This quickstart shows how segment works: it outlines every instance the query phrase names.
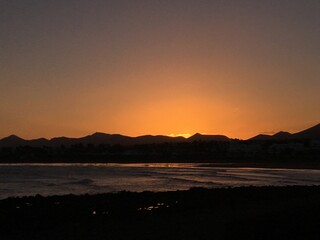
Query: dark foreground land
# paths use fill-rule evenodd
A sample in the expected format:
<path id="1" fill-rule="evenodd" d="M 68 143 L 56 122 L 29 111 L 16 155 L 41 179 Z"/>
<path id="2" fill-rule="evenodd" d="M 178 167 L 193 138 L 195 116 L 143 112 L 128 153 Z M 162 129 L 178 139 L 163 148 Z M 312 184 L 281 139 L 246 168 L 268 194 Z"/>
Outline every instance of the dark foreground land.
<path id="1" fill-rule="evenodd" d="M 183 191 L 156 193 L 148 192 L 138 193 L 126 192 L 105 194 L 76 196 L 72 195 L 63 196 L 10 198 L 0 201 L 0 239 L 100 239 L 241 239 L 320 239 L 320 187 L 248 187 L 244 188 L 220 189 L 204 189 L 200 188 Z"/>

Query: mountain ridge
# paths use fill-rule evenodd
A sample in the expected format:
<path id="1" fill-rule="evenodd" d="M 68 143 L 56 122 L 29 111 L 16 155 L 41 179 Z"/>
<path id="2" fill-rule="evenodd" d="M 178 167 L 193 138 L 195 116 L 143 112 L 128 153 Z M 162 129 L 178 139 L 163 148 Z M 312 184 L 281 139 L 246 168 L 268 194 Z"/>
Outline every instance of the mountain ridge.
<path id="1" fill-rule="evenodd" d="M 206 135 L 196 134 L 188 138 L 185 138 L 180 136 L 174 137 L 162 135 L 145 135 L 134 137 L 127 136 L 119 134 L 110 134 L 97 132 L 83 137 L 76 138 L 66 137 L 65 136 L 59 137 L 54 137 L 50 139 L 46 139 L 44 138 L 27 140 L 19 137 L 15 135 L 11 135 L 0 140 L 0 147 L 14 147 L 23 145 L 38 146 L 50 145 L 51 146 L 59 146 L 63 145 L 68 146 L 76 144 L 93 144 L 95 145 L 104 144 L 117 145 L 115 144 L 126 145 L 150 144 L 171 143 L 187 142 L 196 141 L 227 141 L 231 139 L 223 135 Z"/>
<path id="2" fill-rule="evenodd" d="M 119 134 L 111 134 L 99 132 L 94 133 L 83 137 L 75 138 L 60 136 L 62 137 L 55 137 L 50 139 L 42 138 L 27 140 L 15 135 L 11 135 L 4 138 L 0 139 L 0 147 L 14 147 L 27 145 L 30 146 L 44 146 L 48 145 L 53 146 L 59 146 L 63 145 L 68 146 L 76 144 L 93 144 L 95 145 L 104 144 L 117 145 L 115 144 L 126 145 L 151 144 L 168 143 L 193 142 L 194 141 L 229 141 L 232 139 L 224 135 L 208 135 L 197 133 L 188 138 L 180 137 L 182 136 L 175 137 L 160 135 L 145 135 L 134 137 L 127 136 Z M 251 138 L 247 139 L 252 141 L 279 140 L 309 139 L 320 139 L 320 123 L 314 126 L 296 133 L 291 133 L 283 131 L 278 132 L 272 135 L 260 134 Z"/>
<path id="3" fill-rule="evenodd" d="M 283 131 L 278 132 L 272 135 L 262 134 L 260 134 L 248 139 L 249 140 L 286 140 L 305 139 L 320 139 L 320 123 L 316 125 L 301 131 L 295 133 L 291 133 Z"/>

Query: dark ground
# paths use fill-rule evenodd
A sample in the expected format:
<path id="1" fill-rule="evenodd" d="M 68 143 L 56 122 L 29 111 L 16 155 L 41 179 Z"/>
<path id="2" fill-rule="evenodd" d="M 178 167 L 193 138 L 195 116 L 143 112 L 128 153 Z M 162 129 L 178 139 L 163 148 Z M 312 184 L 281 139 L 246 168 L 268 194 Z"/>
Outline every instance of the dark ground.
<path id="1" fill-rule="evenodd" d="M 126 192 L 106 194 L 77 196 L 71 195 L 64 196 L 11 198 L 0 201 L 0 239 L 35 239 L 94 239 L 179 239 L 183 240 L 192 239 L 320 239 L 320 187 L 247 187 L 245 188 L 215 189 L 192 189 L 188 191 L 183 191 L 156 193 L 149 192 L 137 193 Z"/>

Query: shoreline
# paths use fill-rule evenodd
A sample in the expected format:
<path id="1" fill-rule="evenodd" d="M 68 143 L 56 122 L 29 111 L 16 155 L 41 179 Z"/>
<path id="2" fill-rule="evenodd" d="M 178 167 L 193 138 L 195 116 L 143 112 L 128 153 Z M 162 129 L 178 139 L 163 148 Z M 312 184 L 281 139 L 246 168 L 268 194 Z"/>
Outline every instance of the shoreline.
<path id="1" fill-rule="evenodd" d="M 56 161 L 58 162 L 0 162 L 0 166 L 31 165 L 42 165 L 46 166 L 67 165 L 110 165 L 114 164 L 119 165 L 128 165 L 126 164 L 135 165 L 139 165 L 143 164 L 148 165 L 167 165 L 170 167 L 169 165 L 180 164 L 194 164 L 200 167 L 211 167 L 226 168 L 230 167 L 235 168 L 255 168 L 278 169 L 309 169 L 320 170 L 320 161 L 304 162 L 300 161 L 288 162 L 254 162 L 210 162 L 211 161 L 205 162 L 145 162 L 141 161 L 133 162 L 128 161 L 126 162 L 92 162 L 88 161 L 74 162 L 62 162 Z"/>

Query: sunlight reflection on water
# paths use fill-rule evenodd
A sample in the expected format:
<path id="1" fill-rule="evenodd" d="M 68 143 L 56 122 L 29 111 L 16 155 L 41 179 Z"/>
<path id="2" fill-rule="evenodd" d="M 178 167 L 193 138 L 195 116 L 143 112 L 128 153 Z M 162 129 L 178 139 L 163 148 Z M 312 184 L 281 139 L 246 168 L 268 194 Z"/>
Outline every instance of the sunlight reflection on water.
<path id="1" fill-rule="evenodd" d="M 154 191 L 183 190 L 193 187 L 206 187 L 210 188 L 244 186 L 260 186 L 271 185 L 275 186 L 294 185 L 319 185 L 320 174 L 320 170 L 294 169 L 241 168 L 223 167 L 216 167 L 213 165 L 182 163 L 152 163 L 130 164 L 80 164 L 61 163 L 57 164 L 0 164 L 0 199 L 12 196 L 19 196 L 40 194 L 42 195 L 81 194 L 87 193 L 91 194 L 105 192 L 111 192 L 124 190 L 133 191 L 143 191 L 147 190 Z"/>

